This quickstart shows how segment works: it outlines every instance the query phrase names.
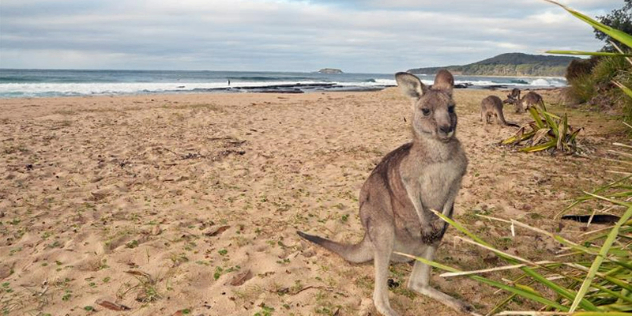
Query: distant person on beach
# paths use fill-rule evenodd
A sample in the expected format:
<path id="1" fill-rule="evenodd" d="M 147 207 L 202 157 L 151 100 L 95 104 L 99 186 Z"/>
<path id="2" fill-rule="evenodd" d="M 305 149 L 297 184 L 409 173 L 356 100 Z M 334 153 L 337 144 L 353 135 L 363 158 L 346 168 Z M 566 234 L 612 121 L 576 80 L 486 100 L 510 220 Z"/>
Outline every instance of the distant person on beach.
<path id="1" fill-rule="evenodd" d="M 228 86 L 230 86 L 230 79 L 228 79 Z"/>

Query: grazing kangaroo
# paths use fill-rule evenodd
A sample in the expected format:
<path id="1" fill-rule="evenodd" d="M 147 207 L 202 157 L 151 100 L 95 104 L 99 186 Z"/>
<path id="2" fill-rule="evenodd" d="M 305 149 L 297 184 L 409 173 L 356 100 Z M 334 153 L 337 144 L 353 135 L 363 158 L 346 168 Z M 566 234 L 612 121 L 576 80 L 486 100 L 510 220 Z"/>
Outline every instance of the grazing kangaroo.
<path id="1" fill-rule="evenodd" d="M 302 237 L 329 250 L 354 263 L 374 261 L 375 279 L 373 299 L 376 309 L 385 316 L 400 315 L 392 309 L 389 302 L 387 281 L 390 261 L 407 262 L 409 258 L 392 253 L 396 251 L 423 257 L 431 261 L 448 225 L 429 210 L 438 210 L 450 218 L 453 213 L 454 202 L 460 187 L 462 178 L 466 171 L 468 162 L 460 143 L 455 136 L 457 120 L 452 92 L 454 84 L 453 76 L 447 70 L 439 70 L 431 88 L 426 87 L 416 76 L 401 72 L 396 74 L 397 84 L 413 101 L 412 141 L 387 154 L 372 172 L 361 188 L 359 199 L 359 213 L 365 232 L 363 240 L 356 244 L 343 244 L 319 237 L 297 232 Z M 407 288 L 437 300 L 456 310 L 467 312 L 474 310 L 471 306 L 429 286 L 431 267 L 416 260 Z"/>
<path id="2" fill-rule="evenodd" d="M 510 95 L 509 93 L 507 96 L 509 98 L 516 99 L 520 99 L 520 95 L 521 93 L 520 89 L 516 88 L 513 88 Z"/>
<path id="3" fill-rule="evenodd" d="M 542 97 L 538 93 L 531 91 L 527 93 L 524 97 L 520 98 L 520 92 L 514 97 L 513 90 L 511 95 L 508 95 L 508 99 L 504 100 L 503 103 L 514 104 L 516 109 L 516 113 L 520 113 L 526 111 L 530 106 L 540 105 L 542 110 L 546 110 L 546 108 Z"/>
<path id="4" fill-rule="evenodd" d="M 514 104 L 516 109 L 516 113 L 520 112 L 519 111 L 519 105 L 517 104 L 517 100 L 520 100 L 520 96 L 521 92 L 520 89 L 516 88 L 513 88 L 510 94 L 507 95 L 507 99 L 506 99 L 502 101 L 503 105 L 506 104 Z"/>
<path id="5" fill-rule="evenodd" d="M 509 126 L 519 127 L 518 124 L 506 121 L 503 114 L 503 103 L 501 99 L 496 96 L 490 95 L 482 100 L 481 105 L 481 120 L 485 122 L 486 124 L 490 123 L 492 117 L 495 117 L 497 123 L 502 125 Z"/>

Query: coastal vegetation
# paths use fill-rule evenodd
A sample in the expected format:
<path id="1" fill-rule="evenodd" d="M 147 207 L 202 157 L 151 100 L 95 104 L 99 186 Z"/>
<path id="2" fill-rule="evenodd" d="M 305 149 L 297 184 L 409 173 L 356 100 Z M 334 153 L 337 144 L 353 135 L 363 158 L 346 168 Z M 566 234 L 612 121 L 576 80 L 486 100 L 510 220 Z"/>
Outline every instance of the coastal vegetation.
<path id="1" fill-rule="evenodd" d="M 592 55 L 591 59 L 576 63 L 571 63 L 566 75 L 569 87 L 565 92 L 566 102 L 572 104 L 584 104 L 601 110 L 621 112 L 623 120 L 628 123 L 632 122 L 632 66 L 631 52 L 632 48 L 632 0 L 625 0 L 622 9 L 613 10 L 609 15 L 599 17 L 600 22 L 584 20 L 595 27 L 595 36 L 599 39 L 606 41 L 606 43 L 600 52 L 584 52 L 550 51 L 554 53 Z"/>
<path id="2" fill-rule="evenodd" d="M 469 64 L 438 67 L 417 68 L 409 69 L 408 72 L 415 74 L 433 74 L 439 69 L 443 68 L 448 70 L 455 74 L 466 75 L 516 76 L 564 76 L 566 69 L 571 62 L 577 58 L 573 57 L 559 56 L 535 55 L 520 53 L 507 53 Z"/>

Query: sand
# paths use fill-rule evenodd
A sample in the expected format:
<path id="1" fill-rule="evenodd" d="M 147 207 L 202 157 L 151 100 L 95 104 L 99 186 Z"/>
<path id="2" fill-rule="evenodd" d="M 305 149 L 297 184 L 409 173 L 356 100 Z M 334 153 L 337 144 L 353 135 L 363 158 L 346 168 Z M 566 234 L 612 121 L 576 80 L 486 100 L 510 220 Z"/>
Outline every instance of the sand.
<path id="1" fill-rule="evenodd" d="M 383 155 L 410 140 L 410 103 L 395 87 L 378 92 L 349 93 L 164 95 L 0 100 L 0 309 L 7 315 L 369 315 L 377 315 L 372 303 L 373 269 L 372 264 L 351 264 L 300 239 L 295 232 L 301 230 L 345 242 L 358 242 L 364 234 L 358 217 L 357 198 L 361 184 Z M 599 113 L 572 112 L 573 121 L 586 127 L 583 138 L 593 148 L 592 159 L 519 153 L 495 144 L 513 133 L 515 128 L 483 124 L 480 120 L 480 100 L 491 93 L 504 98 L 505 91 L 456 90 L 459 136 L 471 162 L 455 207 L 457 220 L 507 251 L 530 258 L 551 258 L 558 245 L 522 229 L 514 239 L 506 225 L 480 219 L 475 213 L 518 219 L 551 231 L 563 227 L 561 234 L 575 236 L 581 226 L 561 222 L 554 217 L 581 190 L 588 190 L 616 176 L 606 172 L 603 160 L 613 138 L 609 134 L 615 121 Z M 452 315 L 456 314 L 439 303 L 404 289 L 411 267 L 407 263 L 392 266 L 391 277 L 396 285 L 390 295 L 392 307 L 406 315 Z M 465 270 L 501 265 L 488 251 L 453 241 L 458 232 L 450 228 L 436 257 L 439 262 Z M 474 305 L 484 313 L 507 295 L 463 278 L 443 279 L 434 272 L 433 285 Z M 506 119 L 522 124 L 529 121 L 527 114 L 515 114 L 507 108 Z M 545 91 L 545 101 L 554 102 L 556 91 Z M 551 106 L 554 111 L 563 112 L 564 108 Z"/>

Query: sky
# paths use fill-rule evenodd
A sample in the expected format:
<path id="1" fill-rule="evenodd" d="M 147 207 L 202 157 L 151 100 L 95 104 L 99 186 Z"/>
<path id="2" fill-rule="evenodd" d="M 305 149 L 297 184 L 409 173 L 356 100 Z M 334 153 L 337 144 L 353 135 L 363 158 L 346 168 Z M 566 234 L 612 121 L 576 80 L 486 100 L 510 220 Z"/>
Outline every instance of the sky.
<path id="1" fill-rule="evenodd" d="M 595 38 L 592 28 L 557 6 L 542 0 L 314 0 L 310 1 L 276 0 L 1 0 L 0 5 L 0 68 L 55 69 L 215 70 L 222 71 L 276 71 L 309 72 L 328 67 L 354 73 L 391 73 L 412 68 L 468 64 L 503 53 L 516 52 L 541 55 L 547 49 L 599 50 L 604 44 Z M 623 6 L 623 0 L 560 0 L 565 4 L 592 17 L 605 15 Z"/>

